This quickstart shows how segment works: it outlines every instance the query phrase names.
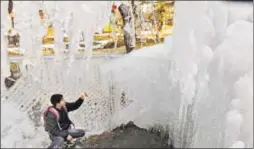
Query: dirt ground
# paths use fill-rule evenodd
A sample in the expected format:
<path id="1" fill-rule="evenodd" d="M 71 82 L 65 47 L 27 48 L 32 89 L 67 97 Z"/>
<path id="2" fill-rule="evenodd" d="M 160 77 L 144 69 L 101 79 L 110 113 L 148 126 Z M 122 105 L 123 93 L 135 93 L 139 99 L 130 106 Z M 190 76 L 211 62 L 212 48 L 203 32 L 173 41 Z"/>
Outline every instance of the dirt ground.
<path id="1" fill-rule="evenodd" d="M 168 140 L 169 139 L 160 137 L 155 133 L 153 133 L 145 129 L 144 129 L 137 127 L 134 123 L 130 122 L 126 125 L 123 125 L 114 129 L 113 131 L 101 134 L 102 135 L 92 136 L 82 142 L 80 141 L 76 143 L 76 148 L 173 148 L 172 146 L 168 145 Z"/>

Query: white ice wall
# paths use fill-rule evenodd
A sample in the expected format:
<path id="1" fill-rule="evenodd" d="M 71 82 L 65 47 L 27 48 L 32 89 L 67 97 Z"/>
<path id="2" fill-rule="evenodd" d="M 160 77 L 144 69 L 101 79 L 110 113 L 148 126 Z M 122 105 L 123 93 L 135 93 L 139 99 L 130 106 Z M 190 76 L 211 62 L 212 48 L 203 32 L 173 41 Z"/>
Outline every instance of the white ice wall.
<path id="1" fill-rule="evenodd" d="M 94 27 L 106 24 L 110 13 L 111 3 L 106 1 L 96 2 L 45 2 L 47 9 L 47 13 L 49 13 L 55 26 L 56 36 L 55 44 L 57 56 L 50 58 L 43 59 L 40 49 L 41 43 L 41 37 L 46 31 L 40 25 L 38 9 L 42 2 L 18 1 L 14 1 L 15 18 L 16 22 L 16 29 L 21 33 L 21 47 L 28 50 L 23 58 L 28 62 L 32 62 L 33 67 L 28 73 L 23 73 L 23 77 L 17 81 L 15 85 L 9 90 L 1 90 L 1 111 L 2 117 L 1 126 L 1 147 L 7 147 L 11 148 L 18 147 L 47 147 L 49 140 L 46 132 L 43 130 L 41 118 L 41 111 L 49 101 L 49 97 L 54 93 L 63 93 L 68 100 L 72 101 L 79 97 L 80 92 L 86 90 L 89 94 L 90 99 L 95 99 L 92 101 L 87 101 L 79 111 L 80 113 L 85 112 L 89 117 L 77 113 L 73 113 L 77 126 L 83 125 L 87 126 L 86 129 L 99 129 L 108 127 L 107 119 L 105 120 L 101 118 L 105 118 L 108 111 L 104 112 L 109 108 L 104 108 L 108 103 L 100 102 L 103 105 L 96 107 L 90 106 L 102 98 L 107 99 L 101 90 L 99 93 L 99 84 L 92 78 L 99 78 L 96 74 L 97 70 L 98 61 L 104 60 L 104 57 L 98 60 L 88 61 L 89 57 L 91 58 L 91 54 L 80 56 L 76 59 L 73 52 L 70 53 L 72 58 L 64 60 L 63 55 L 59 53 L 62 43 L 61 28 L 62 22 L 67 16 L 68 12 L 74 12 L 74 21 L 71 30 L 73 33 L 73 42 L 72 51 L 76 50 L 76 37 L 79 30 L 85 30 L 87 46 L 92 45 L 91 40 L 93 37 Z M 1 2 L 1 35 L 1 41 L 3 41 L 3 34 L 7 31 L 10 24 L 7 12 L 8 1 Z M 7 44 L 1 43 L 2 54 L 1 65 L 1 70 L 9 71 L 7 63 L 7 58 L 4 54 L 6 49 L 2 48 Z M 1 80 L 4 84 L 4 77 L 9 75 L 5 73 L 1 73 Z M 88 118 L 99 119 L 102 121 L 92 121 Z M 105 114 L 99 117 L 98 111 Z M 102 110 L 96 110 L 102 106 Z M 107 123 L 104 125 L 99 122 Z M 69 76 L 65 75 L 69 72 Z M 1 84 L 1 88 L 5 85 Z"/>
<path id="2" fill-rule="evenodd" d="M 181 2 L 176 4 L 176 18 L 175 22 L 179 22 L 178 18 L 183 18 L 182 24 L 188 24 L 191 20 L 195 20 L 193 26 L 185 32 L 179 27 L 175 26 L 173 41 L 173 52 L 169 54 L 176 62 L 179 67 L 181 72 L 186 75 L 187 80 L 183 81 L 187 89 L 191 86 L 186 83 L 192 79 L 188 78 L 192 71 L 187 69 L 192 67 L 197 68 L 197 72 L 198 80 L 193 79 L 193 83 L 196 84 L 196 102 L 195 107 L 197 130 L 193 147 L 229 147 L 238 140 L 244 142 L 247 147 L 252 147 L 253 143 L 248 140 L 241 137 L 245 132 L 239 129 L 243 128 L 247 129 L 243 126 L 251 122 L 247 120 L 252 118 L 252 116 L 244 120 L 241 125 L 239 118 L 246 114 L 240 111 L 237 118 L 237 114 L 233 114 L 231 119 L 229 105 L 233 98 L 238 98 L 236 94 L 239 90 L 235 90 L 234 85 L 238 80 L 245 75 L 249 74 L 252 81 L 253 55 L 253 21 L 247 19 L 253 17 L 253 9 L 251 3 L 229 2 L 196 2 L 185 4 Z M 189 9 L 192 14 L 195 9 L 202 16 L 196 17 L 197 15 L 187 16 L 190 19 L 184 19 L 186 16 L 179 17 L 182 13 L 178 12 L 179 9 Z M 242 97 L 242 102 L 253 102 L 252 97 L 248 98 L 252 93 L 253 84 L 250 80 L 249 88 Z M 183 35 L 189 42 L 182 43 L 178 42 Z M 252 113 L 253 107 L 245 107 L 245 110 Z M 246 137 L 252 140 L 253 136 L 246 134 Z M 252 132 L 252 127 L 248 127 L 249 132 Z M 187 96 L 184 100 L 188 99 L 191 96 Z M 229 115 L 226 115 L 227 111 Z"/>
<path id="3" fill-rule="evenodd" d="M 27 115 L 32 111 L 32 107 L 36 104 L 34 100 L 46 102 L 51 94 L 57 91 L 66 93 L 69 98 L 78 94 L 78 90 L 84 88 L 90 91 L 90 96 L 95 99 L 85 103 L 84 107 L 91 107 L 87 109 L 82 109 L 74 114 L 75 121 L 80 125 L 87 124 L 91 129 L 104 127 L 99 120 L 94 123 L 88 119 L 95 117 L 99 113 L 104 111 L 97 110 L 98 106 L 90 106 L 97 102 L 101 104 L 103 109 L 110 102 L 109 97 L 105 96 L 109 93 L 114 96 L 114 109 L 115 114 L 112 120 L 111 128 L 120 123 L 131 120 L 143 127 L 148 127 L 158 123 L 170 126 L 170 137 L 173 137 L 175 147 L 235 147 L 240 146 L 253 147 L 253 122 L 253 92 L 253 72 L 252 68 L 253 42 L 252 34 L 253 30 L 253 8 L 248 4 L 237 3 L 238 5 L 226 2 L 184 2 L 176 1 L 175 23 L 173 39 L 167 38 L 165 44 L 158 45 L 134 52 L 101 67 L 101 75 L 97 74 L 99 62 L 80 60 L 67 62 L 62 59 L 53 65 L 38 62 L 37 68 L 42 68 L 42 74 L 38 70 L 33 77 L 22 78 L 12 90 L 3 94 L 9 97 L 2 103 L 1 113 L 7 113 L 2 120 L 1 129 L 2 147 L 30 147 L 42 147 L 42 140 L 47 140 L 43 130 L 29 131 L 35 129 Z M 123 90 L 131 104 L 127 106 L 120 106 L 120 98 Z M 22 133 L 27 137 L 34 137 L 33 144 L 25 143 Z M 69 65 L 70 78 L 60 76 L 67 72 L 65 65 Z M 101 77 L 102 84 L 92 80 L 94 75 Z M 89 74 L 84 81 L 79 82 L 83 74 Z M 62 3 L 59 8 L 67 6 Z M 23 108 L 19 108 L 21 104 L 25 104 Z M 9 135 L 4 136 L 5 130 Z M 82 67 L 86 64 L 91 67 Z M 92 28 L 92 23 L 87 24 Z M 82 68 L 82 73 L 77 73 Z M 15 125 L 20 120 L 21 124 Z M 85 84 L 90 80 L 91 84 Z M 43 133 L 43 137 L 37 135 Z M 13 135 L 17 136 L 15 141 Z M 51 83 L 55 84 L 47 87 Z M 79 27 L 80 23 L 75 26 Z M 73 87 L 73 91 L 69 90 Z"/>
<path id="4" fill-rule="evenodd" d="M 44 134 L 44 131 L 42 127 L 40 128 L 36 128 L 33 123 L 25 112 L 21 112 L 18 107 L 15 103 L 6 103 L 2 105 L 1 110 L 1 139 L 2 137 L 1 143 L 1 147 L 6 148 L 20 148 L 25 147 L 29 148 L 38 147 L 47 147 L 46 145 L 49 143 L 48 138 L 48 136 Z"/>
<path id="5" fill-rule="evenodd" d="M 191 1 L 193 2 L 176 1 L 172 47 L 167 43 L 170 39 L 163 45 L 154 46 L 140 51 L 136 51 L 122 59 L 119 59 L 105 66 L 104 70 L 111 73 L 115 87 L 115 93 L 116 101 L 119 99 L 123 90 L 127 93 L 127 97 L 134 101 L 132 104 L 122 110 L 120 106 L 115 115 L 113 121 L 115 125 L 132 120 L 139 125 L 143 127 L 148 127 L 156 123 L 169 124 L 175 147 L 228 147 L 242 145 L 246 147 L 253 147 L 253 120 L 253 96 L 252 92 L 253 88 L 253 36 L 253 9 L 251 3 L 233 2 L 200 2 Z M 168 51 L 168 57 L 164 57 Z"/>

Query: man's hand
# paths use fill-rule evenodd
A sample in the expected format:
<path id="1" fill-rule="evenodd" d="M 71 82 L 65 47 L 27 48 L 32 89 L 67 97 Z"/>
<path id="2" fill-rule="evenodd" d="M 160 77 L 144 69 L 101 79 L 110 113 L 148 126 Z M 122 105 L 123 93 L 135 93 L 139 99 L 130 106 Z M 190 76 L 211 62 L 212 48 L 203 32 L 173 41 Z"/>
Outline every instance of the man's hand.
<path id="1" fill-rule="evenodd" d="M 67 138 L 68 141 L 71 141 L 73 139 L 72 136 L 68 135 Z"/>
<path id="2" fill-rule="evenodd" d="M 87 93 L 86 92 L 82 92 L 80 98 L 84 100 L 87 96 L 88 97 Z"/>

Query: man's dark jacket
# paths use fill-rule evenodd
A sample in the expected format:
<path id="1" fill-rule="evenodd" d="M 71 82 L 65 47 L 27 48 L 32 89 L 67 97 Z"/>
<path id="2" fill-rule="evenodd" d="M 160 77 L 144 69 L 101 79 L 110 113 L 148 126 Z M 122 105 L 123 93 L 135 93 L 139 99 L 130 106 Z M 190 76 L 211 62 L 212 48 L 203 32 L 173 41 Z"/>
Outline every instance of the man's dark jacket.
<path id="1" fill-rule="evenodd" d="M 68 129 L 72 123 L 70 119 L 69 120 L 68 112 L 76 110 L 82 105 L 83 101 L 80 97 L 76 102 L 74 102 L 70 103 L 66 102 L 66 111 L 63 107 L 61 110 L 59 110 L 56 108 L 55 108 L 59 113 L 59 117 L 60 115 L 59 122 L 56 117 L 53 113 L 49 112 L 48 111 L 45 118 L 45 122 L 44 126 L 46 131 L 49 132 L 50 135 L 55 136 L 60 136 L 64 138 L 66 138 L 68 135 Z M 59 127 L 60 124 L 60 129 Z"/>

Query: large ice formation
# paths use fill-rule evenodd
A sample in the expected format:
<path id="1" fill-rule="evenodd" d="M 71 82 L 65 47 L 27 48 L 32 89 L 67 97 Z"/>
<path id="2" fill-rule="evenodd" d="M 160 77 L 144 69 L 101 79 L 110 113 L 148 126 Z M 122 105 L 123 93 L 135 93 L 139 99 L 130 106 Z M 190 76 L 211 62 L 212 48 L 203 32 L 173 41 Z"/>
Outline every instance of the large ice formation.
<path id="1" fill-rule="evenodd" d="M 175 147 L 253 147 L 253 38 L 253 10 L 252 3 L 230 2 L 221 2 L 217 1 L 211 2 L 202 1 L 192 2 L 177 1 L 175 8 L 175 24 L 172 37 L 167 37 L 165 43 L 136 51 L 124 56 L 105 55 L 92 56 L 76 56 L 72 54 L 71 58 L 63 59 L 59 53 L 56 61 L 53 57 L 43 58 L 38 54 L 39 59 L 35 59 L 34 67 L 8 91 L 2 92 L 1 99 L 2 106 L 1 110 L 2 118 L 1 129 L 2 147 L 38 147 L 45 146 L 43 141 L 47 135 L 42 129 L 40 118 L 40 111 L 43 105 L 47 103 L 50 95 L 56 92 L 64 93 L 67 99 L 74 100 L 82 90 L 87 90 L 91 100 L 86 101 L 80 110 L 72 114 L 73 119 L 80 127 L 84 127 L 90 131 L 108 130 L 119 124 L 132 120 L 141 127 L 147 128 L 154 125 L 159 124 L 169 129 L 171 140 Z M 92 39 L 92 32 L 88 32 L 94 25 L 105 23 L 104 15 L 110 14 L 101 8 L 108 6 L 107 2 L 87 2 L 74 3 L 62 2 L 47 2 L 52 3 L 52 13 L 58 10 L 66 10 L 76 12 L 77 16 L 74 20 L 74 31 L 85 28 L 88 44 Z M 36 10 L 35 3 L 17 2 L 16 6 L 25 4 Z M 39 28 L 35 20 L 30 33 Z M 54 13 L 56 23 L 60 17 L 60 13 Z M 36 43 L 27 44 L 26 48 L 31 49 L 31 44 L 39 47 Z M 30 10 L 25 12 L 29 14 Z M 91 19 L 94 21 L 86 21 Z"/>
<path id="2" fill-rule="evenodd" d="M 164 44 L 151 47 L 131 53 L 123 58 L 115 60 L 105 65 L 103 69 L 105 74 L 111 74 L 114 79 L 114 87 L 116 99 L 121 99 L 122 91 L 126 92 L 126 99 L 131 99 L 132 104 L 122 110 L 121 106 L 118 107 L 113 118 L 113 124 L 117 125 L 130 119 L 142 127 L 148 128 L 150 125 L 159 124 L 169 125 L 170 135 L 173 139 L 175 147 L 234 147 L 236 146 L 253 147 L 253 73 L 253 9 L 251 3 L 231 2 L 176 2 L 175 11 L 175 25 L 173 29 L 172 46 L 170 37 L 169 36 Z"/>

